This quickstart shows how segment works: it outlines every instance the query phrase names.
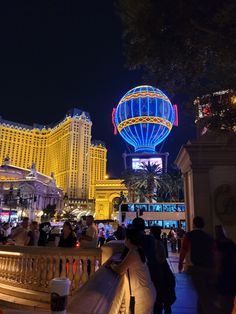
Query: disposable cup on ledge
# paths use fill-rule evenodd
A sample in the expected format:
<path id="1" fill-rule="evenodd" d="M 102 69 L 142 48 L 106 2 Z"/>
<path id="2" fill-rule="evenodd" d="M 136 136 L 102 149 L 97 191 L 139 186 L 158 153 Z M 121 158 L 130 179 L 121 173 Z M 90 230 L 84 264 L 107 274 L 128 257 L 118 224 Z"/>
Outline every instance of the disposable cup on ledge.
<path id="1" fill-rule="evenodd" d="M 51 314 L 66 314 L 67 302 L 70 289 L 70 285 L 71 283 L 69 279 L 67 278 L 55 278 L 50 281 L 51 299 Z"/>

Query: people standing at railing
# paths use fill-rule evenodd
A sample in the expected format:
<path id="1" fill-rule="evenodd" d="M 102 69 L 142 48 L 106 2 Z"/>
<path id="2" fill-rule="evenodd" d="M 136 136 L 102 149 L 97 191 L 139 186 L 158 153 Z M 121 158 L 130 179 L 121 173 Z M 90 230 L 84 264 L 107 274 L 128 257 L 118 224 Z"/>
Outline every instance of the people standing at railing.
<path id="1" fill-rule="evenodd" d="M 127 254 L 120 264 L 111 264 L 111 268 L 116 272 L 122 275 L 129 271 L 129 276 L 131 292 L 135 299 L 135 307 L 134 314 L 152 314 L 156 295 L 155 288 L 152 282 L 149 271 L 144 251 L 141 247 L 142 243 L 142 236 L 140 232 L 136 229 L 132 228 L 128 228 L 126 232 L 125 245 L 129 250 Z"/>
<path id="2" fill-rule="evenodd" d="M 86 215 L 86 222 L 87 228 L 84 235 L 83 233 L 79 240 L 80 242 L 80 247 L 83 248 L 95 248 L 97 247 L 98 237 L 98 231 L 97 227 L 94 222 L 94 219 L 92 215 L 88 215 L 87 217 Z M 91 273 L 91 260 L 88 259 L 87 262 L 87 271 L 89 277 Z"/>
<path id="3" fill-rule="evenodd" d="M 97 247 L 98 235 L 98 231 L 96 226 L 94 222 L 94 219 L 92 215 L 88 215 L 86 218 L 86 222 L 87 228 L 84 235 L 81 236 L 79 240 L 80 240 L 80 244 L 81 248 L 95 248 Z"/>
<path id="4" fill-rule="evenodd" d="M 108 221 L 107 225 L 106 223 L 104 227 L 105 231 L 105 235 L 106 241 L 110 236 L 112 233 L 113 235 L 113 227 L 112 226 Z M 109 240 L 108 241 L 109 243 Z"/>
<path id="5" fill-rule="evenodd" d="M 71 248 L 76 246 L 77 238 L 75 232 L 73 230 L 71 223 L 68 221 L 66 221 L 63 226 L 63 230 L 59 241 L 58 247 L 71 247 Z"/>
<path id="6" fill-rule="evenodd" d="M 76 247 L 77 239 L 75 232 L 74 232 L 71 224 L 69 221 L 65 221 L 63 227 L 62 233 L 59 240 L 58 247 L 69 248 L 71 248 Z M 63 265 L 62 259 L 60 259 L 59 269 L 59 273 L 61 274 Z M 67 258 L 66 263 L 65 271 L 68 272 L 68 265 L 69 261 Z"/>
<path id="7" fill-rule="evenodd" d="M 44 222 L 39 225 L 39 232 L 40 234 L 38 244 L 40 246 L 46 246 L 51 228 L 51 226 L 50 222 Z"/>
<path id="8" fill-rule="evenodd" d="M 26 246 L 28 243 L 28 233 L 29 219 L 28 217 L 24 217 L 21 225 L 15 228 L 11 235 L 12 240 L 14 240 L 15 244 L 15 245 L 22 246 Z"/>
<path id="9" fill-rule="evenodd" d="M 76 225 L 76 226 L 74 230 L 78 239 L 82 236 L 83 230 L 83 225 L 81 220 L 79 220 Z"/>
<path id="10" fill-rule="evenodd" d="M 105 241 L 105 232 L 104 227 L 103 227 L 99 229 L 98 236 L 98 247 L 102 247 L 104 245 Z"/>
<path id="11" fill-rule="evenodd" d="M 112 229 L 110 229 L 109 234 L 107 239 L 106 237 L 106 243 L 110 242 L 111 241 L 117 240 L 117 239 L 114 234 L 114 230 Z"/>
<path id="12" fill-rule="evenodd" d="M 28 246 L 38 246 L 39 238 L 40 235 L 39 230 L 38 222 L 36 221 L 32 221 L 30 225 L 30 231 L 28 233 Z"/>
<path id="13" fill-rule="evenodd" d="M 156 301 L 154 307 L 154 314 L 162 314 L 164 310 L 164 314 L 172 314 L 171 306 L 175 302 L 176 298 L 175 289 L 175 278 L 172 272 L 166 259 L 165 247 L 161 238 L 161 227 L 157 226 L 153 226 L 150 230 L 150 234 L 154 236 L 155 240 L 155 251 L 157 263 L 158 275 L 159 277 L 154 283 L 157 292 Z"/>
<path id="14" fill-rule="evenodd" d="M 125 227 L 123 223 L 122 225 L 118 225 L 117 229 L 114 233 L 115 236 L 117 240 L 124 240 L 125 238 Z"/>

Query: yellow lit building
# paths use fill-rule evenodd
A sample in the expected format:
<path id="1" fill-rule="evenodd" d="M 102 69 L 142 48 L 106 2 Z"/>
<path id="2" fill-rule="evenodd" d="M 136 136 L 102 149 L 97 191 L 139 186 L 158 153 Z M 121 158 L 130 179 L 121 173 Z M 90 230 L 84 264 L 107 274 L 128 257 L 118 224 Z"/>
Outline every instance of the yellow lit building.
<path id="1" fill-rule="evenodd" d="M 53 125 L 44 126 L 36 124 L 30 126 L 5 120 L 0 117 L 0 160 L 3 161 L 6 156 L 9 156 L 12 165 L 23 168 L 29 168 L 34 161 L 38 171 L 47 175 L 49 175 L 53 172 L 58 186 L 67 194 L 69 198 L 77 198 L 84 199 L 88 198 L 89 182 L 89 151 L 91 140 L 91 128 L 92 124 L 89 114 L 75 108 L 70 110 L 62 121 Z"/>
<path id="2" fill-rule="evenodd" d="M 107 156 L 107 150 L 103 142 L 97 141 L 93 141 L 91 144 L 89 151 L 90 151 L 90 160 L 89 181 L 89 199 L 94 199 L 95 197 L 95 186 L 97 181 L 105 180 L 106 176 L 106 172 Z"/>

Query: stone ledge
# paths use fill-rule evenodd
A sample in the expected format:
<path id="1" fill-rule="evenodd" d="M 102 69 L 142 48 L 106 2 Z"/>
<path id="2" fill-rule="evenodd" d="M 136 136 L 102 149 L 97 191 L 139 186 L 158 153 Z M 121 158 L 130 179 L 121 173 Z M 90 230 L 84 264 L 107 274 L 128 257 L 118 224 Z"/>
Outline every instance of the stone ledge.
<path id="1" fill-rule="evenodd" d="M 50 294 L 46 292 L 45 293 L 43 292 L 27 289 L 22 288 L 10 285 L 3 283 L 0 282 L 0 289 L 1 293 L 9 296 L 22 298 L 27 300 L 41 302 L 50 303 Z"/>
<path id="2" fill-rule="evenodd" d="M 48 310 L 50 306 L 49 303 L 46 303 L 37 301 L 33 301 L 22 298 L 17 297 L 15 296 L 11 296 L 1 293 L 0 294 L 0 305 L 16 309 L 21 309 L 30 310 L 34 309 L 35 310 L 39 310 L 43 309 Z"/>

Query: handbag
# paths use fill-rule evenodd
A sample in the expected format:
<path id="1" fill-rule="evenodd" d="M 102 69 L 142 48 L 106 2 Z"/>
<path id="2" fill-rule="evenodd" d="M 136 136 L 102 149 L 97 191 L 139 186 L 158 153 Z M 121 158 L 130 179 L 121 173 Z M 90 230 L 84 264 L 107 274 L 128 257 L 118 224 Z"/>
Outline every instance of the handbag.
<path id="1" fill-rule="evenodd" d="M 130 297 L 129 312 L 131 314 L 135 314 L 135 298 L 132 294 L 131 283 L 130 278 L 129 269 L 127 270 L 128 276 L 129 287 L 130 293 Z"/>

